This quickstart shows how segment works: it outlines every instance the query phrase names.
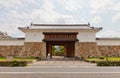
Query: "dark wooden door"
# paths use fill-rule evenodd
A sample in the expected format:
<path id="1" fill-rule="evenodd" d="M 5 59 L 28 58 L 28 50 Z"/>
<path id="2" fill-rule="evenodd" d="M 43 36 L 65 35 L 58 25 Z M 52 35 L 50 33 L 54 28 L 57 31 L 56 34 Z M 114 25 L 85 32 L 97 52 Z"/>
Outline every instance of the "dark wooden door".
<path id="1" fill-rule="evenodd" d="M 67 57 L 74 57 L 74 43 L 72 42 L 70 43 L 68 43 L 67 46 Z"/>
<path id="2" fill-rule="evenodd" d="M 46 55 L 47 57 L 49 53 L 52 58 L 52 44 L 51 43 L 47 43 L 47 48 L 46 46 L 47 50 Z"/>

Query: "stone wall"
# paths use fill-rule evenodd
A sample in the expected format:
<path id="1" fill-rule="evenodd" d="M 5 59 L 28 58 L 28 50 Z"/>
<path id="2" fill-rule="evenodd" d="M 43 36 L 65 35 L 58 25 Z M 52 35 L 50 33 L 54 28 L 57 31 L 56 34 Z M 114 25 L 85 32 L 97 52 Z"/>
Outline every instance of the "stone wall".
<path id="1" fill-rule="evenodd" d="M 22 57 L 33 57 L 31 56 L 36 57 L 46 58 L 46 43 L 44 42 L 25 42 L 23 46 L 22 45 L 18 45 L 14 46 L 16 45 L 9 46 L 11 45 L 6 45 L 2 46 L 1 44 L 0 49 L 0 57 L 2 56 L 7 57 L 7 56 Z M 114 46 L 110 45 L 112 46 L 104 45 L 99 45 L 99 46 L 95 43 L 97 42 L 76 42 L 75 45 L 75 56 L 81 56 L 85 58 L 91 57 L 106 56 L 120 56 L 120 45 L 118 46 Z"/>
<path id="2" fill-rule="evenodd" d="M 37 57 L 46 58 L 46 44 L 43 42 L 25 42 L 21 52 L 20 55 L 20 57 Z"/>
<path id="3" fill-rule="evenodd" d="M 96 57 L 101 56 L 101 54 L 98 49 L 96 42 L 76 42 L 75 45 L 75 56 L 80 56 L 85 58 L 92 57 Z"/>
<path id="4" fill-rule="evenodd" d="M 21 45 L 22 46 L 18 45 L 20 46 L 16 45 L 18 46 L 12 45 L 13 46 L 6 45 L 2 46 L 1 44 L 0 49 L 0 57 L 14 56 L 15 57 L 37 57 L 46 58 L 46 44 L 43 42 L 25 42 L 23 46 Z"/>
<path id="5" fill-rule="evenodd" d="M 107 46 L 103 45 L 105 46 L 101 45 L 103 46 L 98 46 L 98 47 L 100 51 L 102 56 L 120 56 L 120 45 L 118 46 Z"/>
<path id="6" fill-rule="evenodd" d="M 14 56 L 15 57 L 19 56 L 19 54 L 21 51 L 23 46 L 6 46 L 8 45 L 2 46 L 1 44 L 0 49 L 0 57 L 1 57 Z"/>

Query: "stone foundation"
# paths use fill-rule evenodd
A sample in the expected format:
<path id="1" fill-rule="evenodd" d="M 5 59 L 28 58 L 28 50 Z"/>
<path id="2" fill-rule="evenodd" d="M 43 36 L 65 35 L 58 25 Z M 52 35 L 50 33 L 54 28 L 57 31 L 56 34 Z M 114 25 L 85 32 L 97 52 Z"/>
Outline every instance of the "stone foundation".
<path id="1" fill-rule="evenodd" d="M 98 47 L 100 51 L 102 56 L 120 56 L 120 46 L 98 46 Z"/>
<path id="2" fill-rule="evenodd" d="M 46 44 L 43 42 L 25 42 L 22 50 L 20 54 L 20 57 L 35 57 L 46 58 Z"/>
<path id="3" fill-rule="evenodd" d="M 18 57 L 20 52 L 21 52 L 23 46 L 0 46 L 0 57 L 4 57 L 11 56 Z"/>
<path id="4" fill-rule="evenodd" d="M 101 55 L 101 54 L 98 49 L 97 44 L 96 42 L 76 42 L 75 45 L 75 56 L 79 57 L 80 56 L 84 58 L 93 57 L 97 57 Z"/>
<path id="5" fill-rule="evenodd" d="M 14 56 L 15 57 L 37 57 L 46 58 L 46 43 L 44 42 L 25 42 L 23 46 L 22 45 L 18 46 L 12 45 L 14 46 L 6 46 L 8 45 L 4 46 L 0 46 L 0 57 Z M 75 56 L 78 57 L 80 56 L 85 58 L 92 57 L 107 56 L 120 56 L 120 46 L 102 46 L 102 45 L 100 46 L 99 44 L 99 46 L 95 43 L 97 42 L 76 42 L 75 45 Z"/>

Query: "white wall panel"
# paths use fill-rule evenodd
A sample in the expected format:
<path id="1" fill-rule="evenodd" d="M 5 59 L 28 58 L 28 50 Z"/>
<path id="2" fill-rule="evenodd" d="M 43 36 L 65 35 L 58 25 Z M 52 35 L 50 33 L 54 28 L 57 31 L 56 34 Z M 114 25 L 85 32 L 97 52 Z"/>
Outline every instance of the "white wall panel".
<path id="1" fill-rule="evenodd" d="M 24 45 L 24 40 L 0 40 L 0 45 L 12 45 L 10 46 L 14 45 L 12 46 L 17 45 Z"/>
<path id="2" fill-rule="evenodd" d="M 106 45 L 110 46 L 111 45 L 112 47 L 112 45 L 115 46 L 116 46 L 120 45 L 120 40 L 97 40 L 97 45 L 102 45 L 100 46 L 105 45 Z"/>
<path id="3" fill-rule="evenodd" d="M 44 36 L 42 32 L 26 32 L 25 35 L 26 35 L 25 42 L 42 42 L 42 41 L 44 38 Z"/>
<path id="4" fill-rule="evenodd" d="M 96 35 L 95 34 L 97 33 L 93 32 L 79 32 L 79 35 L 78 33 L 77 37 L 79 40 L 79 42 L 96 42 Z"/>

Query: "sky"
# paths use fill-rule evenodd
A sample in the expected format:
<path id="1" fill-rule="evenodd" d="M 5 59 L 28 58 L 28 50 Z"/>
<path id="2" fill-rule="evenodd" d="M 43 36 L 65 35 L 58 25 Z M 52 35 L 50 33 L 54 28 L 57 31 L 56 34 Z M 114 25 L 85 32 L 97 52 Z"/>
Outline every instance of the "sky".
<path id="1" fill-rule="evenodd" d="M 14 37 L 24 37 L 25 35 L 24 33 L 19 30 L 18 31 L 18 27 L 23 27 L 30 26 L 31 22 L 33 23 L 42 24 L 86 24 L 89 22 L 91 26 L 98 27 L 103 27 L 103 30 L 97 33 L 96 36 L 99 37 L 113 37 L 120 38 L 120 0 L 0 0 L 0 31 L 7 33 L 11 36 Z"/>

